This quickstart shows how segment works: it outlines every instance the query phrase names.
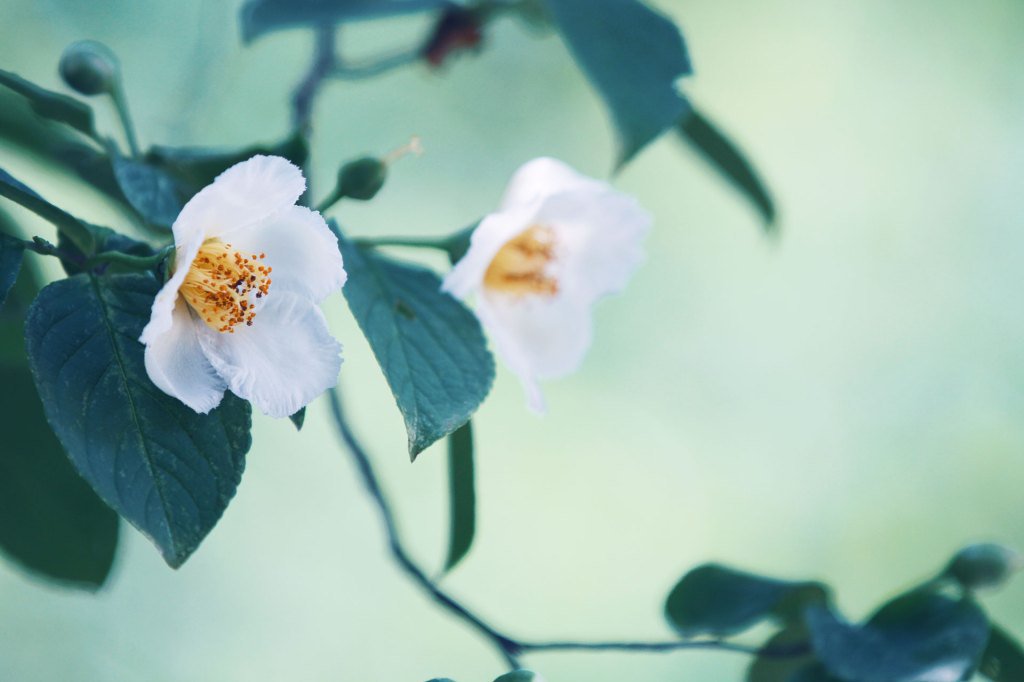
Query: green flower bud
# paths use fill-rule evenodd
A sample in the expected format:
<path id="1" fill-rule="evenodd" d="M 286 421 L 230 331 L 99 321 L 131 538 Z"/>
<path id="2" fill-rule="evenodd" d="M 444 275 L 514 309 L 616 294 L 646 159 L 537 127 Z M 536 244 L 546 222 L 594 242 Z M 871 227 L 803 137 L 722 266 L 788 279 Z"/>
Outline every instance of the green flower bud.
<path id="1" fill-rule="evenodd" d="M 1001 545 L 990 543 L 980 543 L 965 547 L 955 554 L 945 572 L 968 590 L 1000 586 L 1014 573 L 1024 568 L 1024 556 Z"/>
<path id="2" fill-rule="evenodd" d="M 382 187 L 387 177 L 387 163 L 383 160 L 372 157 L 363 157 L 347 163 L 339 171 L 337 192 L 338 196 L 364 201 L 372 199 Z"/>
<path id="3" fill-rule="evenodd" d="M 59 72 L 62 78 L 69 87 L 82 94 L 89 96 L 113 92 L 120 77 L 120 64 L 115 54 L 104 44 L 90 40 L 82 40 L 69 45 L 60 57 Z"/>

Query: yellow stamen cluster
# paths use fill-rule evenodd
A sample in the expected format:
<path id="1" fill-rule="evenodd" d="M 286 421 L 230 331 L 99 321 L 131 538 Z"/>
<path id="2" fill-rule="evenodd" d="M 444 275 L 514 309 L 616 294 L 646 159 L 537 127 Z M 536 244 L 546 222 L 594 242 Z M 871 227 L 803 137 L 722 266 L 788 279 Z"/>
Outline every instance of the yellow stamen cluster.
<path id="1" fill-rule="evenodd" d="M 558 293 L 558 282 L 550 273 L 550 265 L 555 259 L 555 238 L 552 228 L 541 225 L 532 225 L 502 246 L 492 261 L 485 273 L 483 282 L 485 287 L 492 290 L 515 295 L 536 294 L 552 296 Z"/>
<path id="2" fill-rule="evenodd" d="M 179 291 L 198 316 L 211 328 L 219 332 L 234 333 L 234 327 L 242 323 L 251 326 L 256 315 L 252 298 L 258 299 L 268 295 L 272 281 L 270 277 L 272 268 L 263 264 L 265 253 L 253 254 L 247 257 L 237 251 L 232 250 L 232 246 L 214 238 L 204 242 L 192 264 Z"/>

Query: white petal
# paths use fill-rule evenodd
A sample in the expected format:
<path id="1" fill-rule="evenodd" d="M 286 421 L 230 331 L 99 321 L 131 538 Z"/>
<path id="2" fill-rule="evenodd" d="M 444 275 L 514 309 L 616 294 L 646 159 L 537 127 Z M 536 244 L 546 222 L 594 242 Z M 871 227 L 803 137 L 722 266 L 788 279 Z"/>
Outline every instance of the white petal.
<path id="1" fill-rule="evenodd" d="M 184 241 L 177 246 L 174 259 L 175 270 L 173 274 L 156 295 L 151 310 L 151 316 L 139 339 L 144 344 L 150 343 L 156 338 L 166 333 L 172 327 L 172 318 L 178 298 L 178 291 L 187 275 L 193 261 L 198 253 L 203 241 L 201 235 L 189 234 Z"/>
<path id="2" fill-rule="evenodd" d="M 233 334 L 216 332 L 204 325 L 199 336 L 203 350 L 217 372 L 226 379 L 230 390 L 240 397 L 249 400 L 268 416 L 285 417 L 297 411 L 336 383 L 341 364 L 341 346 L 330 334 L 322 312 L 306 298 L 272 291 L 258 312 L 252 327 L 238 326 Z"/>
<path id="3" fill-rule="evenodd" d="M 541 379 L 557 378 L 574 372 L 581 364 L 591 343 L 592 325 L 589 304 L 575 300 L 563 292 L 553 297 L 527 296 L 520 297 L 484 292 L 478 299 L 476 313 L 493 341 L 496 352 L 504 362 L 523 382 L 531 409 L 543 412 L 543 400 L 536 382 Z"/>
<path id="4" fill-rule="evenodd" d="M 319 213 L 300 206 L 291 206 L 254 224 L 225 234 L 223 238 L 244 254 L 266 253 L 264 264 L 274 268 L 271 275 L 273 292 L 286 291 L 318 302 L 342 288 L 346 277 L 336 236 L 332 233 Z"/>
<path id="5" fill-rule="evenodd" d="M 502 210 L 512 207 L 535 202 L 554 194 L 581 189 L 594 189 L 607 186 L 606 183 L 581 175 L 565 163 L 549 157 L 540 157 L 527 162 L 516 171 L 508 185 L 502 202 Z"/>
<path id="6" fill-rule="evenodd" d="M 192 319 L 186 303 L 179 298 L 173 308 L 171 327 L 163 333 L 153 336 L 146 345 L 144 357 L 147 373 L 154 384 L 166 393 L 178 399 L 197 412 L 206 414 L 220 403 L 227 385 L 210 364 L 200 347 L 196 332 L 196 325 L 206 326 Z"/>
<path id="7" fill-rule="evenodd" d="M 300 169 L 282 157 L 258 155 L 235 165 L 225 171 L 187 203 L 173 225 L 175 243 L 179 244 L 198 235 L 201 241 L 253 223 L 293 205 L 305 190 L 305 180 Z"/>
<path id="8" fill-rule="evenodd" d="M 481 284 L 485 273 L 495 256 L 504 244 L 530 226 L 540 206 L 539 201 L 531 204 L 510 207 L 499 212 L 490 214 L 483 219 L 471 235 L 470 247 L 464 257 L 458 261 L 452 270 L 444 279 L 442 289 L 459 298 L 464 298 L 478 289 Z"/>
<path id="9" fill-rule="evenodd" d="M 539 211 L 536 221 L 554 228 L 559 251 L 559 282 L 573 297 L 592 302 L 603 296 L 620 291 L 644 259 L 642 243 L 651 225 L 651 217 L 634 198 L 606 187 L 598 191 L 581 190 L 560 194 L 547 199 Z"/>

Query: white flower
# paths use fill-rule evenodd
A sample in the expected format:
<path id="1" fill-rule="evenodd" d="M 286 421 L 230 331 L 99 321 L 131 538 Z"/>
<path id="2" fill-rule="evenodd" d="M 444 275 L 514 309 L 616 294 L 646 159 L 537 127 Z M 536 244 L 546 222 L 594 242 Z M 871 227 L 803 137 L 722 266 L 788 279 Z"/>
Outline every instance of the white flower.
<path id="1" fill-rule="evenodd" d="M 476 314 L 492 339 L 497 353 L 522 381 L 530 408 L 542 414 L 546 408 L 538 381 L 563 376 L 577 370 L 591 342 L 591 307 L 598 299 L 622 289 L 643 258 L 641 242 L 650 226 L 651 218 L 631 196 L 615 191 L 608 183 L 584 177 L 560 161 L 540 157 L 522 166 L 511 179 L 499 211 L 486 216 L 472 234 L 469 250 L 444 280 L 443 289 L 461 298 L 476 293 Z"/>
<path id="2" fill-rule="evenodd" d="M 346 276 L 336 238 L 318 213 L 294 204 L 306 188 L 302 172 L 286 159 L 270 156 L 255 156 L 226 170 L 186 204 L 172 227 L 176 251 L 173 274 L 154 299 L 150 320 L 139 339 L 145 346 L 145 367 L 155 385 L 201 414 L 219 405 L 226 388 L 272 417 L 287 417 L 336 384 L 341 362 L 341 345 L 332 337 L 317 303 L 343 286 Z"/>

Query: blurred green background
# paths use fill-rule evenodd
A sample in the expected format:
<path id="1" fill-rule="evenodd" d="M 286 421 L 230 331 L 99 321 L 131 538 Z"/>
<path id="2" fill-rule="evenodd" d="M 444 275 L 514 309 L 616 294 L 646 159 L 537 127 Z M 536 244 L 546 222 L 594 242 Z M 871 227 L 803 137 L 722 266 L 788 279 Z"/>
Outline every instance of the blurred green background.
<path id="1" fill-rule="evenodd" d="M 686 568 L 715 559 L 767 574 L 833 581 L 841 607 L 853 618 L 938 569 L 954 549 L 972 540 L 996 540 L 1024 549 L 1021 505 L 1024 470 L 1024 310 L 1020 305 L 1024 252 L 1024 40 L 1024 5 L 1017 0 L 864 0 L 856 3 L 814 0 L 663 0 L 655 3 L 685 30 L 697 72 L 685 89 L 753 157 L 781 208 L 781 240 L 763 238 L 753 211 L 697 157 L 668 135 L 640 156 L 616 181 L 655 214 L 647 263 L 624 294 L 598 307 L 594 345 L 581 373 L 548 385 L 549 416 L 530 416 L 515 379 L 503 370 L 478 419 L 478 542 L 468 558 L 444 584 L 501 628 L 527 639 L 657 639 L 671 637 L 660 613 L 664 596 Z M 127 528 L 113 576 L 96 596 L 54 588 L 4 563 L 0 572 L 0 679 L 20 681 L 211 681 L 274 680 L 420 682 L 434 676 L 486 682 L 501 672 L 501 662 L 487 644 L 426 600 L 387 559 L 379 523 L 319 401 L 298 435 L 289 422 L 258 417 L 243 485 L 219 526 L 184 568 L 172 572 L 144 538 Z M 593 175 L 607 175 L 615 152 L 608 118 L 559 40 L 499 21 L 479 57 L 463 56 L 438 73 L 418 66 L 368 82 L 333 82 L 316 105 L 312 185 L 324 194 L 340 161 L 365 152 L 384 153 L 418 133 L 428 153 L 396 165 L 386 189 L 370 205 L 342 205 L 333 212 L 353 234 L 441 234 L 462 227 L 494 207 L 512 170 L 536 155 L 554 155 Z M 110 44 L 122 59 L 134 117 L 144 144 L 237 145 L 280 138 L 288 125 L 288 96 L 309 61 L 311 36 L 297 29 L 241 46 L 236 3 L 130 1 L 2 0 L 0 66 L 55 89 L 58 53 L 73 39 L 94 38 Z M 408 464 L 401 421 L 380 372 L 338 295 L 324 306 L 347 351 L 341 378 L 355 422 L 375 457 L 413 553 L 428 566 L 441 567 L 447 533 L 446 469 L 441 446 Z M 683 652 L 662 655 L 534 654 L 525 661 L 553 682 L 573 680 L 740 680 L 747 658 L 735 654 Z M 54 175 L 0 146 L 2 163 L 52 200 L 94 222 L 125 223 L 73 178 Z M 406 20 L 351 25 L 340 33 L 344 49 L 355 56 L 399 45 L 423 23 Z M 1024 580 L 986 599 L 995 619 L 1024 636 Z M 50 232 L 12 208 L 28 230 Z"/>

